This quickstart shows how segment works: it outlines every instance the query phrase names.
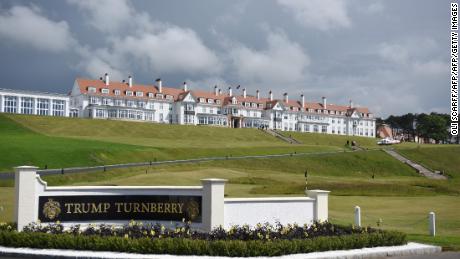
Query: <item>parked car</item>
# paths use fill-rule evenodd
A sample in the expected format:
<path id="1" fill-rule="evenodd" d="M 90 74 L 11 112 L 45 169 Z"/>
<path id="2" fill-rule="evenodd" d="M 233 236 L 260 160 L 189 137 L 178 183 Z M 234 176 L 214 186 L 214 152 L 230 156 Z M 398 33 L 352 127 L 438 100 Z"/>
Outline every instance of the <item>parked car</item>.
<path id="1" fill-rule="evenodd" d="M 386 145 L 399 144 L 400 142 L 399 140 L 395 140 L 390 138 L 387 138 L 383 139 L 377 142 L 378 145 Z"/>

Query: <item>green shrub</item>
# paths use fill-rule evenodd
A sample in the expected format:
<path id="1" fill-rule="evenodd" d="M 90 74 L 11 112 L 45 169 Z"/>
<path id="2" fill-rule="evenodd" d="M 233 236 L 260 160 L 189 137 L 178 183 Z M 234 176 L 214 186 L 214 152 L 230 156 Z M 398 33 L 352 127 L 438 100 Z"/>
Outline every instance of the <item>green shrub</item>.
<path id="1" fill-rule="evenodd" d="M 10 247 L 22 247 L 56 249 L 91 250 L 96 251 L 111 251 L 150 254 L 200 255 L 221 256 L 276 256 L 290 254 L 343 249 L 353 249 L 367 247 L 400 245 L 406 243 L 406 237 L 404 233 L 389 231 L 377 231 L 370 233 L 365 233 L 336 236 L 323 236 L 303 239 L 253 240 L 205 240 L 186 238 L 150 238 L 146 237 L 136 238 L 129 238 L 114 236 L 84 235 L 76 235 L 68 233 L 58 234 L 53 234 L 37 232 L 20 232 L 5 230 L 0 230 L 0 245 Z"/>

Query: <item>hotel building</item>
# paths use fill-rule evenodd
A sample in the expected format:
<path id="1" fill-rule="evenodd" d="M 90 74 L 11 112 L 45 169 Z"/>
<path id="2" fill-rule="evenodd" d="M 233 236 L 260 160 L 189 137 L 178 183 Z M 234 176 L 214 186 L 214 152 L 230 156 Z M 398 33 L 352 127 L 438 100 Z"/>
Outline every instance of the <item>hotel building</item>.
<path id="1" fill-rule="evenodd" d="M 235 94 L 230 86 L 224 94 L 216 85 L 211 92 L 189 89 L 185 81 L 182 88 L 167 87 L 163 86 L 162 79 L 157 79 L 153 85 L 134 84 L 131 75 L 127 81 L 117 82 L 112 82 L 107 74 L 98 80 L 77 78 L 69 95 L 63 95 L 27 92 L 0 90 L 1 112 L 58 116 L 64 116 L 100 119 L 127 120 L 172 124 L 205 125 L 238 128 L 262 128 L 284 131 L 313 132 L 330 134 L 375 137 L 375 118 L 366 107 L 355 107 L 351 101 L 348 105 L 340 105 L 328 104 L 325 97 L 319 102 L 307 102 L 302 94 L 298 100 L 291 100 L 286 92 L 281 100 L 275 99 L 271 90 L 264 99 L 258 90 L 255 95 L 248 95 L 246 89 L 242 89 L 240 94 Z"/>

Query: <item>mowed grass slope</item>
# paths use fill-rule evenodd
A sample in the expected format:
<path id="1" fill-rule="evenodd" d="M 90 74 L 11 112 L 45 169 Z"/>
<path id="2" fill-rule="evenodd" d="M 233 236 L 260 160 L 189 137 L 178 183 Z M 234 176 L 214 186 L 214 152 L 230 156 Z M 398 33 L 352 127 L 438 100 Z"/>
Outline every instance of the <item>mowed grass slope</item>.
<path id="1" fill-rule="evenodd" d="M 402 155 L 433 170 L 438 170 L 442 171 L 448 175 L 454 177 L 460 177 L 460 145 L 426 145 L 428 146 L 423 145 L 415 148 L 398 148 L 398 152 Z"/>
<path id="2" fill-rule="evenodd" d="M 161 124 L 100 120 L 65 118 L 41 116 L 0 114 L 0 136 L 2 143 L 0 150 L 0 171 L 11 171 L 12 167 L 25 164 L 36 165 L 42 168 L 46 165 L 50 168 L 96 165 L 161 160 L 168 160 L 220 156 L 232 156 L 278 154 L 298 152 L 344 151 L 344 145 L 330 145 L 326 142 L 317 144 L 291 145 L 256 129 L 235 129 L 200 126 L 167 125 Z"/>
<path id="3" fill-rule="evenodd" d="M 377 140 L 378 139 L 374 138 L 355 136 L 336 135 L 326 134 L 299 132 L 279 132 L 286 136 L 289 136 L 301 142 L 305 145 L 317 145 L 340 146 L 345 146 L 348 140 L 350 142 L 350 146 L 352 141 L 356 142 L 358 146 L 366 148 L 380 148 L 377 144 Z"/>
<path id="4" fill-rule="evenodd" d="M 82 138 L 135 145 L 149 146 L 169 148 L 187 147 L 212 148 L 258 147 L 277 146 L 287 146 L 289 145 L 262 132 L 255 129 L 242 129 L 220 128 L 205 126 L 192 126 L 149 123 L 109 120 L 100 120 L 33 116 L 6 115 L 11 119 L 27 128 L 39 133 L 51 136 Z"/>
<path id="5" fill-rule="evenodd" d="M 42 135 L 20 126 L 12 120 L 0 115 L 0 171 L 11 170 L 13 166 L 24 165 L 35 165 L 43 168 L 46 164 L 49 168 L 56 168 L 72 166 L 89 165 L 94 165 L 106 162 L 113 162 L 121 160 L 144 160 L 151 157 L 151 153 L 155 149 L 138 146 L 123 144 L 117 144 L 98 141 L 73 139 L 69 138 L 53 137 Z"/>

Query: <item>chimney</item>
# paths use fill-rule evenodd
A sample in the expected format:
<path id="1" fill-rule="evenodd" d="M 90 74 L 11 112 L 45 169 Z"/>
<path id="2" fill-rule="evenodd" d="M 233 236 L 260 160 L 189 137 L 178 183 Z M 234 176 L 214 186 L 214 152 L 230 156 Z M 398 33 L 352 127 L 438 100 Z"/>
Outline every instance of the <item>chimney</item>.
<path id="1" fill-rule="evenodd" d="M 185 91 L 189 90 L 187 88 L 187 83 L 185 82 L 183 82 L 183 90 Z"/>
<path id="2" fill-rule="evenodd" d="M 156 81 L 159 93 L 162 93 L 162 82 L 161 78 L 157 78 L 159 79 L 156 79 Z"/>
<path id="3" fill-rule="evenodd" d="M 301 94 L 301 103 L 303 109 L 305 106 L 305 98 L 303 94 Z"/>
<path id="4" fill-rule="evenodd" d="M 105 85 L 108 86 L 109 84 L 109 77 L 108 73 L 105 73 Z"/>
<path id="5" fill-rule="evenodd" d="M 229 96 L 232 97 L 232 89 L 230 86 L 228 89 Z"/>
<path id="6" fill-rule="evenodd" d="M 129 76 L 128 79 L 128 84 L 130 88 L 132 87 L 133 83 L 132 76 Z"/>
<path id="7" fill-rule="evenodd" d="M 218 91 L 219 95 L 222 95 L 222 90 L 220 88 Z"/>
<path id="8" fill-rule="evenodd" d="M 284 93 L 284 102 L 287 103 L 288 103 L 288 93 Z"/>
<path id="9" fill-rule="evenodd" d="M 260 95 L 259 90 L 256 90 L 256 96 L 258 100 L 260 99 Z"/>
<path id="10" fill-rule="evenodd" d="M 352 99 L 351 101 L 350 99 L 349 104 L 350 108 L 354 108 L 353 105 L 354 107 L 353 103 Z"/>
<path id="11" fill-rule="evenodd" d="M 326 97 L 322 97 L 323 107 L 323 109 L 327 109 L 327 98 Z"/>
<path id="12" fill-rule="evenodd" d="M 246 89 L 244 87 L 243 92 L 243 97 L 246 98 Z"/>
<path id="13" fill-rule="evenodd" d="M 217 85 L 215 85 L 214 90 L 216 96 L 220 95 L 219 94 L 218 88 Z"/>
<path id="14" fill-rule="evenodd" d="M 271 90 L 269 92 L 269 97 L 270 101 L 273 101 L 273 94 Z"/>

